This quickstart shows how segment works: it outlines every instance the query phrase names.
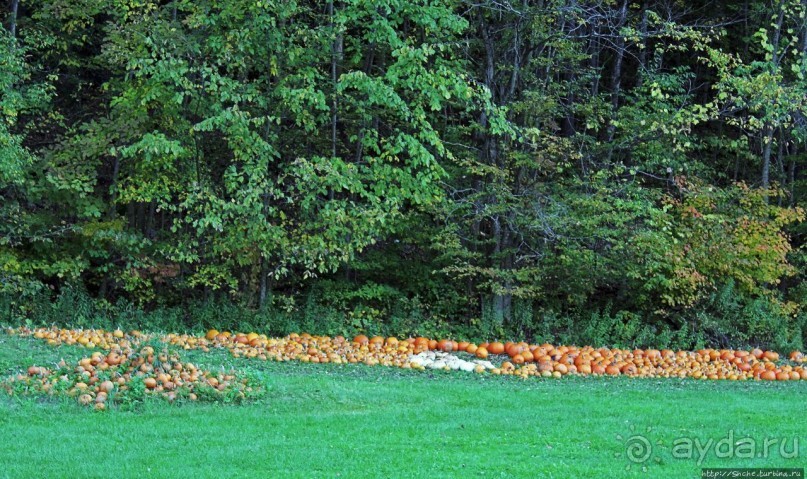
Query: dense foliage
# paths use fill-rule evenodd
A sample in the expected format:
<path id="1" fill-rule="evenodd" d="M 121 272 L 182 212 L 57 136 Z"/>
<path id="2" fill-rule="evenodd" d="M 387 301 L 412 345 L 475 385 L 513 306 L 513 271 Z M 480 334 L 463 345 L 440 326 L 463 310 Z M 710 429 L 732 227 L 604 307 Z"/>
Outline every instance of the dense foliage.
<path id="1" fill-rule="evenodd" d="M 300 327 L 323 333 L 362 331 L 476 337 L 501 335 L 612 345 L 724 345 L 803 346 L 807 332 L 807 262 L 803 206 L 807 189 L 807 0 L 726 2 L 537 0 L 518 3 L 412 0 L 301 2 L 226 0 L 6 0 L 0 42 L 0 306 L 4 318 L 84 324 L 143 323 L 283 330 Z"/>

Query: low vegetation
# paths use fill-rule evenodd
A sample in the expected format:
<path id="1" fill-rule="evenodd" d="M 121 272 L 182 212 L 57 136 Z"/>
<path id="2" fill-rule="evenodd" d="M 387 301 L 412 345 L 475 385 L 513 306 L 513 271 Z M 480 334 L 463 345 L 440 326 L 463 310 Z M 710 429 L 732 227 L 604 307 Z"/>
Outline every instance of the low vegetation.
<path id="1" fill-rule="evenodd" d="M 180 355 L 187 351 L 226 350 L 233 357 L 262 362 L 270 361 L 321 364 L 355 364 L 418 370 L 460 370 L 482 374 L 521 377 L 561 378 L 565 376 L 623 376 L 649 378 L 675 378 L 789 381 L 807 380 L 807 369 L 801 365 L 807 360 L 801 352 L 793 351 L 786 362 L 774 351 L 701 350 L 697 351 L 595 349 L 591 347 L 559 346 L 494 341 L 477 345 L 466 341 L 438 340 L 421 337 L 404 340 L 360 335 L 350 340 L 344 338 L 293 334 L 283 338 L 270 338 L 256 333 L 236 334 L 211 330 L 203 337 L 184 334 L 146 335 L 138 331 L 126 333 L 122 331 L 46 329 L 8 329 L 8 334 L 45 341 L 50 347 L 71 346 L 97 350 L 75 362 L 62 360 L 54 365 L 35 364 L 3 381 L 2 386 L 8 394 L 73 397 L 82 405 L 104 410 L 108 404 L 119 405 L 142 401 L 148 396 L 162 397 L 170 402 L 180 399 L 237 402 L 260 396 L 265 386 L 235 372 L 212 372 L 182 361 Z M 479 360 L 449 362 L 448 358 L 455 354 Z M 423 356 L 430 351 L 446 353 L 436 358 Z"/>
<path id="2" fill-rule="evenodd" d="M 263 385 L 262 393 L 229 403 L 222 396 L 194 399 L 180 395 L 172 401 L 157 393 L 147 393 L 137 402 L 111 402 L 102 413 L 81 405 L 76 396 L 24 393 L 20 388 L 12 395 L 0 393 L 3 433 L 0 437 L 0 462 L 7 477 L 84 477 L 96 475 L 123 477 L 220 477 L 224 469 L 231 478 L 262 474 L 275 477 L 429 477 L 470 475 L 485 477 L 563 476 L 654 477 L 699 478 L 701 467 L 799 467 L 800 459 L 790 457 L 792 438 L 799 437 L 800 457 L 805 454 L 802 415 L 804 381 L 719 381 L 566 375 L 560 380 L 434 370 L 423 371 L 368 365 L 259 360 L 234 356 L 226 347 L 207 350 L 178 348 L 182 362 L 195 364 L 199 370 L 229 371 Z M 24 375 L 30 366 L 56 368 L 61 359 L 72 365 L 100 350 L 62 343 L 55 346 L 29 336 L 0 334 L 0 376 Z M 778 442 L 764 457 L 744 458 L 717 456 L 713 444 L 729 437 L 787 441 L 786 455 L 782 456 Z M 682 437 L 713 443 L 704 455 L 672 456 L 672 443 Z M 654 448 L 648 461 L 638 464 L 628 458 L 629 437 L 645 435 Z"/>

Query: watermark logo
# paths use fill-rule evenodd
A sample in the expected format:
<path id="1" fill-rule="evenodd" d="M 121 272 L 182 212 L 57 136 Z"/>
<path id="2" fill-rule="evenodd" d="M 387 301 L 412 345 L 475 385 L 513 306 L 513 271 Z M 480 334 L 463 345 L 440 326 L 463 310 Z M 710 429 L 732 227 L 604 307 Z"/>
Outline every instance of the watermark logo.
<path id="1" fill-rule="evenodd" d="M 660 458 L 653 457 L 654 451 L 654 446 L 660 446 L 663 444 L 659 441 L 654 444 L 650 438 L 652 432 L 652 428 L 648 427 L 643 431 L 638 431 L 634 425 L 630 425 L 630 433 L 624 436 L 619 434 L 615 437 L 624 445 L 624 451 L 616 454 L 617 457 L 623 456 L 629 461 L 626 466 L 626 470 L 630 470 L 634 467 L 640 467 L 644 472 L 648 472 L 648 466 L 654 463 L 661 463 Z"/>
<path id="2" fill-rule="evenodd" d="M 620 434 L 615 437 L 624 447 L 614 456 L 627 458 L 627 470 L 639 466 L 645 473 L 650 465 L 662 463 L 664 459 L 683 460 L 693 461 L 700 466 L 707 459 L 727 460 L 748 459 L 770 459 L 775 458 L 788 460 L 800 458 L 800 445 L 798 436 L 786 437 L 754 437 L 743 435 L 731 430 L 720 436 L 715 437 L 681 436 L 668 441 L 654 438 L 654 430 L 649 427 L 641 431 L 631 424 L 629 433 L 624 435 Z"/>
<path id="3" fill-rule="evenodd" d="M 759 479 L 763 478 L 770 479 L 777 478 L 804 479 L 804 468 L 704 468 L 701 471 L 701 479 L 722 478 L 736 478 Z"/>
<path id="4" fill-rule="evenodd" d="M 795 436 L 790 438 L 765 437 L 760 440 L 749 436 L 735 437 L 735 432 L 731 429 L 726 435 L 716 440 L 712 438 L 682 437 L 674 440 L 672 446 L 672 457 L 679 459 L 696 459 L 698 466 L 702 464 L 704 459 L 710 456 L 720 459 L 748 459 L 761 458 L 765 459 L 777 457 L 784 459 L 794 459 L 799 457 L 799 438 Z"/>

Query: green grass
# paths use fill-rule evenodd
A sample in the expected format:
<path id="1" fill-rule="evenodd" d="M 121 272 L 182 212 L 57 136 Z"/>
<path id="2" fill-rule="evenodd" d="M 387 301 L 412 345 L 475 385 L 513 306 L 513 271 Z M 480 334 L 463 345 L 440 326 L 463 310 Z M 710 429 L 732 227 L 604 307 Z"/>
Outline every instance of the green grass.
<path id="1" fill-rule="evenodd" d="M 525 380 L 459 373 L 425 373 L 359 366 L 312 365 L 235 360 L 222 352 L 184 354 L 187 359 L 213 367 L 232 367 L 252 371 L 268 385 L 268 392 L 262 400 L 247 405 L 169 404 L 155 399 L 130 410 L 113 409 L 100 414 L 80 407 L 71 401 L 0 396 L 0 477 L 133 477 L 297 477 L 302 478 L 473 477 L 613 478 L 630 477 L 677 478 L 700 477 L 700 467 L 805 467 L 807 422 L 804 412 L 807 382 L 785 383 L 579 378 Z M 697 452 L 691 459 L 672 457 L 673 440 L 686 437 L 703 441 L 725 439 L 731 431 L 735 439 L 750 435 L 760 449 L 765 438 L 786 439 L 788 453 L 795 437 L 799 442 L 799 458 L 781 458 L 777 446 L 766 459 L 716 458 L 713 447 L 699 466 Z M 0 335 L 0 371 L 5 375 L 34 363 L 45 364 L 80 356 L 83 351 L 70 347 L 51 348 L 38 341 Z M 655 448 L 645 470 L 627 460 L 625 440 L 635 434 L 645 434 Z"/>

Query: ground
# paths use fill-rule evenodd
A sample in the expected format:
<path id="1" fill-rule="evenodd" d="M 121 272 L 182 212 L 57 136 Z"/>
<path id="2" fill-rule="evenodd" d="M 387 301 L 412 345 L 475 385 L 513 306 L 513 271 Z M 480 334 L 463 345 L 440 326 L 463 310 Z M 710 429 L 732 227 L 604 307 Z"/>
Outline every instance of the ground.
<path id="1" fill-rule="evenodd" d="M 113 407 L 100 413 L 78 405 L 75 399 L 0 394 L 0 477 L 346 477 L 544 477 L 548 478 L 701 477 L 701 467 L 805 467 L 807 450 L 804 381 L 782 382 L 580 377 L 522 379 L 460 372 L 416 371 L 358 365 L 282 363 L 232 358 L 225 350 L 187 351 L 182 357 L 210 369 L 234 369 L 252 374 L 268 386 L 264 397 L 244 404 L 169 402 L 159 399 Z M 22 371 L 30 365 L 54 364 L 61 358 L 74 361 L 88 353 L 74 346 L 52 347 L 34 339 L 0 335 L 0 373 L 5 376 Z M 741 439 L 752 442 L 754 459 L 743 458 L 748 451 L 733 450 Z M 687 454 L 685 444 L 698 442 Z M 723 439 L 723 450 L 714 446 Z"/>

